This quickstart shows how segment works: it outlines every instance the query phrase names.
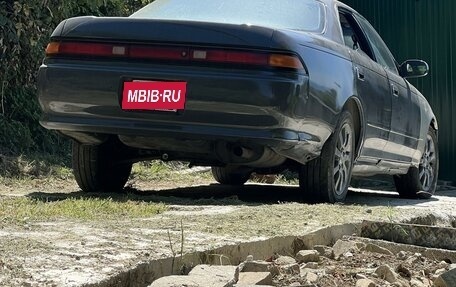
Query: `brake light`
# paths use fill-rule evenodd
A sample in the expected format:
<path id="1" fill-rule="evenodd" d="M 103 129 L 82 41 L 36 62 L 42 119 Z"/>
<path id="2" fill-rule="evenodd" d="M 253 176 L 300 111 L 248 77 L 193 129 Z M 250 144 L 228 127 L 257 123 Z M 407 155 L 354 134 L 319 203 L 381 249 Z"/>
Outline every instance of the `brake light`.
<path id="1" fill-rule="evenodd" d="M 112 56 L 117 54 L 113 54 L 114 46 L 109 44 L 101 44 L 83 43 L 61 42 L 59 50 L 59 54 L 70 55 L 76 55 L 99 56 Z"/>
<path id="2" fill-rule="evenodd" d="M 124 57 L 134 59 L 176 60 L 177 61 L 221 63 L 257 66 L 267 66 L 277 68 L 284 68 L 300 70 L 304 69 L 303 64 L 297 56 L 284 54 L 261 52 L 231 50 L 215 49 L 191 49 L 184 47 L 151 46 L 141 45 L 125 45 L 102 43 L 78 42 L 52 42 L 47 45 L 46 52 L 46 56 L 83 56 L 106 57 Z"/>

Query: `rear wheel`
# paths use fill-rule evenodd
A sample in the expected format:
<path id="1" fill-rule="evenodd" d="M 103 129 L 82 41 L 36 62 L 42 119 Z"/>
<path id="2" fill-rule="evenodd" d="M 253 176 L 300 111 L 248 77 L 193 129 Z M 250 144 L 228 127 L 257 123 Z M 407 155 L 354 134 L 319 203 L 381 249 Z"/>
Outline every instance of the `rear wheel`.
<path id="1" fill-rule="evenodd" d="M 72 158 L 73 172 L 79 187 L 85 192 L 118 192 L 122 190 L 128 180 L 132 167 L 132 163 L 118 163 L 115 159 L 117 153 L 114 151 L 113 146 L 107 143 L 97 146 L 83 145 L 75 141 L 73 143 Z"/>
<path id="2" fill-rule="evenodd" d="M 299 181 L 303 196 L 306 201 L 317 202 L 331 202 L 329 203 L 342 202 L 345 200 L 350 182 L 353 167 L 355 148 L 355 135 L 353 117 L 349 111 L 344 111 L 334 132 L 324 145 L 320 157 L 312 161 L 301 167 L 299 174 Z"/>
<path id="3" fill-rule="evenodd" d="M 403 175 L 394 176 L 396 188 L 401 197 L 416 199 L 426 199 L 432 197 L 434 194 L 437 186 L 439 163 L 438 143 L 436 131 L 432 128 L 430 128 L 426 139 L 425 148 L 418 168 L 414 167 L 410 168 L 407 174 Z"/>
<path id="4" fill-rule="evenodd" d="M 214 178 L 218 183 L 226 185 L 242 185 L 247 182 L 250 176 L 251 173 L 252 172 L 243 168 L 230 166 L 225 166 L 227 167 L 212 167 L 212 173 Z"/>

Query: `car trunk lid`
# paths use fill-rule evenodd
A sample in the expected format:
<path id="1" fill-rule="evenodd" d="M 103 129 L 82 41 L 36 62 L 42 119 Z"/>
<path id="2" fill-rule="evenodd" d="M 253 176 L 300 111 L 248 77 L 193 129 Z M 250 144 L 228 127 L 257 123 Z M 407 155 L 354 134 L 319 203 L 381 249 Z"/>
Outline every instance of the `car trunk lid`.
<path id="1" fill-rule="evenodd" d="M 72 18 L 62 22 L 52 35 L 52 39 L 67 39 L 116 41 L 150 43 L 176 43 L 218 46 L 229 47 L 242 47 L 281 48 L 276 44 L 274 46 L 271 40 L 274 32 L 274 29 L 264 27 L 214 23 L 185 21 L 140 19 L 136 18 L 108 17 L 96 17 L 89 16 Z"/>

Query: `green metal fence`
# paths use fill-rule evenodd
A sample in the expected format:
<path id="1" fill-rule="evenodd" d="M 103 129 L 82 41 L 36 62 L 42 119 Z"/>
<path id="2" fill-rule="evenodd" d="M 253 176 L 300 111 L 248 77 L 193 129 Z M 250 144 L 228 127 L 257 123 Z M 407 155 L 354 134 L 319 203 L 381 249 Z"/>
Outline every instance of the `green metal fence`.
<path id="1" fill-rule="evenodd" d="M 395 56 L 398 62 L 413 58 L 422 59 L 428 62 L 430 66 L 430 75 L 424 78 L 409 81 L 414 85 L 424 94 L 430 103 L 438 119 L 439 127 L 439 142 L 441 163 L 440 168 L 441 179 L 456 182 L 456 168 L 455 164 L 456 154 L 454 147 L 456 147 L 456 117 L 452 115 L 456 107 L 456 0 L 341 0 L 352 7 L 369 20 L 381 35 Z"/>

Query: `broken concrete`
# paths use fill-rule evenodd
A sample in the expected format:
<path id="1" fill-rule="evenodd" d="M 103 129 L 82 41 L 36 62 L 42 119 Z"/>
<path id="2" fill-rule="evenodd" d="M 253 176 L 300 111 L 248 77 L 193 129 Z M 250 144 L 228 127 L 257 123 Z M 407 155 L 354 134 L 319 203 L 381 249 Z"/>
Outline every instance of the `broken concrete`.
<path id="1" fill-rule="evenodd" d="M 241 271 L 242 272 L 269 272 L 273 265 L 272 262 L 269 262 L 257 260 L 255 261 L 248 261 L 244 262 L 244 265 Z"/>
<path id="2" fill-rule="evenodd" d="M 278 258 L 274 260 L 274 263 L 277 265 L 282 266 L 289 265 L 297 263 L 296 259 L 292 257 L 288 256 L 279 256 Z"/>
<path id="3" fill-rule="evenodd" d="M 373 280 L 367 279 L 361 279 L 356 282 L 356 287 L 376 287 L 376 286 L 375 282 L 371 281 Z"/>
<path id="4" fill-rule="evenodd" d="M 239 270 L 237 266 L 221 266 L 199 265 L 194 267 L 187 276 L 168 276 L 160 278 L 151 284 L 150 287 L 179 287 L 183 286 L 192 287 L 206 287 L 210 286 L 217 287 L 232 287 L 239 279 Z"/>
<path id="5" fill-rule="evenodd" d="M 398 277 L 398 276 L 393 270 L 390 266 L 386 265 L 382 265 L 375 270 L 375 274 L 377 274 L 379 278 L 380 278 L 390 283 L 393 283 L 397 281 Z"/>
<path id="6" fill-rule="evenodd" d="M 385 248 L 384 248 L 372 243 L 369 243 L 365 245 L 366 246 L 362 248 L 359 250 L 364 251 L 388 255 L 393 255 L 393 253 L 389 250 Z"/>
<path id="7" fill-rule="evenodd" d="M 296 262 L 297 260 L 300 264 L 301 263 L 318 262 L 320 259 L 319 252 L 315 250 L 300 250 L 296 255 Z"/>
<path id="8" fill-rule="evenodd" d="M 331 247 L 323 245 L 316 245 L 312 248 L 318 252 L 320 256 L 323 256 L 330 259 L 334 258 L 334 256 L 333 249 Z"/>
<path id="9" fill-rule="evenodd" d="M 230 287 L 233 285 L 228 282 L 215 278 L 208 276 L 167 276 L 159 279 L 152 283 L 149 287 L 183 287 L 181 286 L 190 287 Z"/>
<path id="10" fill-rule="evenodd" d="M 359 250 L 355 241 L 343 240 L 338 240 L 334 245 L 332 248 L 333 250 L 334 257 L 337 261 L 338 260 L 345 254 L 355 252 Z"/>
<path id="11" fill-rule="evenodd" d="M 415 245 L 435 248 L 439 248 L 452 250 L 456 250 L 456 228 L 432 226 L 412 224 L 407 224 L 384 222 L 363 221 L 361 229 L 361 236 L 374 239 L 388 240 L 394 242 Z"/>
<path id="12" fill-rule="evenodd" d="M 361 237 L 345 236 L 347 237 L 342 237 L 346 240 L 353 240 L 363 242 L 367 244 L 374 244 L 390 251 L 395 255 L 396 253 L 398 258 L 403 260 L 407 259 L 407 252 L 413 254 L 418 253 L 425 257 L 430 258 L 434 258 L 437 260 L 441 261 L 456 262 L 456 250 L 450 250 L 424 247 L 420 246 L 399 243 L 389 242 L 391 241 L 373 239 Z"/>
<path id="13" fill-rule="evenodd" d="M 239 281 L 238 279 L 237 285 L 272 285 L 272 276 L 270 272 L 243 272 L 239 274 Z"/>
<path id="14" fill-rule="evenodd" d="M 382 282 L 388 282 L 393 286 L 403 286 L 430 287 L 432 282 L 418 274 L 424 274 L 437 280 L 438 276 L 442 276 L 451 266 L 445 262 L 439 262 L 448 258 L 433 263 L 424 258 L 429 258 L 436 259 L 435 255 L 448 255 L 448 250 L 435 249 L 413 246 L 363 238 L 351 235 L 330 238 L 325 236 L 332 233 L 325 228 L 306 237 L 287 239 L 289 246 L 281 246 L 282 253 L 271 252 L 268 247 L 271 243 L 263 244 L 259 243 L 262 249 L 236 245 L 213 251 L 194 254 L 192 261 L 184 256 L 182 262 L 194 262 L 195 256 L 205 260 L 209 259 L 206 254 L 228 254 L 233 257 L 225 256 L 232 262 L 236 263 L 243 262 L 236 270 L 241 272 L 238 278 L 257 278 L 263 276 L 273 278 L 273 284 L 266 282 L 261 284 L 277 286 L 278 282 L 286 282 L 284 286 L 291 286 L 293 278 L 301 278 L 307 285 L 318 284 L 325 287 L 325 276 L 335 276 L 342 271 L 334 267 L 340 264 L 330 258 L 335 250 L 339 258 L 344 258 L 344 264 L 351 261 L 356 262 L 361 255 L 363 259 L 370 256 L 381 258 L 379 262 L 386 260 L 395 262 L 395 265 L 373 268 L 368 264 L 366 268 L 353 270 L 353 275 L 348 275 L 354 279 L 352 286 L 359 284 L 371 285 L 368 279 L 378 285 Z M 276 256 L 280 254 L 292 254 L 297 248 L 307 244 L 319 250 L 298 250 L 295 258 L 287 256 Z M 323 242 L 336 242 L 333 247 L 315 244 L 320 234 Z M 243 258 L 247 257 L 247 261 L 238 260 L 241 256 L 241 250 L 245 252 L 249 250 L 256 254 L 262 254 L 262 257 L 254 256 L 250 254 L 244 254 Z M 193 278 L 200 279 L 204 277 L 205 272 L 197 272 L 192 270 L 189 275 Z M 302 258 L 317 256 L 320 263 L 312 262 L 306 262 Z M 238 279 L 236 286 L 252 286 L 251 281 L 243 282 Z M 432 268 L 421 267 L 422 271 L 410 269 L 410 266 L 432 266 Z M 252 260 L 256 258 L 276 259 L 272 262 L 260 260 Z M 173 278 L 177 280 L 183 280 L 182 276 Z M 199 282 L 193 279 L 190 283 L 195 284 Z M 329 256 L 320 256 L 320 252 Z M 400 253 L 403 259 L 399 258 Z M 295 263 L 297 261 L 302 264 Z"/>
<path id="15" fill-rule="evenodd" d="M 456 269 L 453 269 L 440 275 L 434 282 L 434 286 L 437 287 L 452 287 L 456 286 Z"/>

